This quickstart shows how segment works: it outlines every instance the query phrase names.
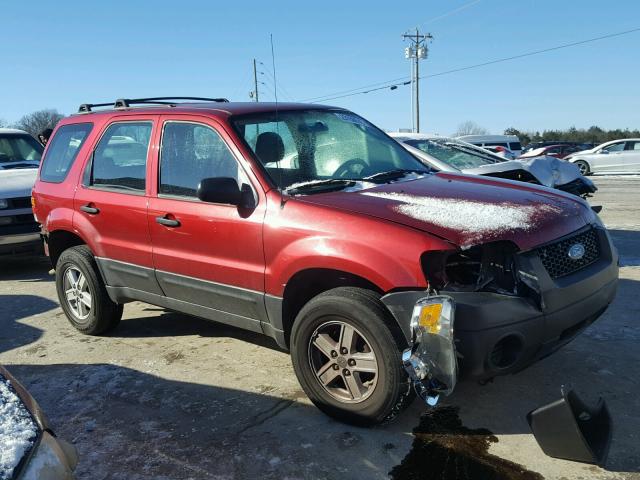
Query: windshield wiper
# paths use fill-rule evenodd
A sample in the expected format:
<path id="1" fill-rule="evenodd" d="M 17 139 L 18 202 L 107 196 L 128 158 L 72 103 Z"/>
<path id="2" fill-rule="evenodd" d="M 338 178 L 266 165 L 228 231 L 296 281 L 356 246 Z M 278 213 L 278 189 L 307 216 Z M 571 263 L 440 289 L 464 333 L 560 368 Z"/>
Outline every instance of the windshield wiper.
<path id="1" fill-rule="evenodd" d="M 430 173 L 429 170 L 409 169 L 396 169 L 392 170 L 379 172 L 375 174 L 362 178 L 363 181 L 368 181 L 376 183 L 378 182 L 382 183 L 402 178 L 403 177 L 410 173 L 425 174 Z"/>
<path id="2" fill-rule="evenodd" d="M 307 194 L 341 190 L 342 189 L 356 185 L 356 180 L 350 179 L 326 179 L 324 180 L 314 180 L 297 184 L 294 184 L 284 189 L 284 193 L 291 194 L 305 193 Z"/>

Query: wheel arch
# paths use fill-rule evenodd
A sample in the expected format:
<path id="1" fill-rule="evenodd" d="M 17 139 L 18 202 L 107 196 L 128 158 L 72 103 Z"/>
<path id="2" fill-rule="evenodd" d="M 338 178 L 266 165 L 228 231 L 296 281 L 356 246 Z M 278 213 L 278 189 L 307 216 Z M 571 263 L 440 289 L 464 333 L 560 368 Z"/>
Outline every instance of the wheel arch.
<path id="1" fill-rule="evenodd" d="M 69 231 L 60 229 L 58 230 L 50 231 L 47 236 L 47 242 L 50 260 L 53 268 L 55 268 L 59 257 L 63 252 L 69 248 L 80 245 L 87 245 L 87 242 L 77 234 Z"/>
<path id="2" fill-rule="evenodd" d="M 285 287 L 282 299 L 281 328 L 284 333 L 284 339 L 288 349 L 292 326 L 297 315 L 304 305 L 314 297 L 326 291 L 334 288 L 350 286 L 362 288 L 373 291 L 379 294 L 383 293 L 381 289 L 368 279 L 352 273 L 335 269 L 325 268 L 309 268 L 297 272 L 290 278 Z"/>

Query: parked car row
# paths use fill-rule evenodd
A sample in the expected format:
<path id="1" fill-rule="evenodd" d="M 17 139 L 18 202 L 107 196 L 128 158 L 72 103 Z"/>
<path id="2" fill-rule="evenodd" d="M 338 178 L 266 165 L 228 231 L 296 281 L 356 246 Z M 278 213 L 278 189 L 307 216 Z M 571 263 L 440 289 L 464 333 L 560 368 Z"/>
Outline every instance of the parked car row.
<path id="1" fill-rule="evenodd" d="M 520 152 L 520 144 L 515 135 L 467 135 L 458 137 L 457 139 L 486 149 L 507 160 L 522 159 L 530 159 L 540 157 L 553 157 L 566 160 L 576 165 L 584 177 L 593 173 L 610 173 L 614 174 L 635 173 L 640 173 L 640 139 L 620 139 L 604 143 L 596 146 L 587 143 L 567 142 L 558 141 L 552 142 L 534 142 L 529 144 Z"/>
<path id="2" fill-rule="evenodd" d="M 552 157 L 521 158 L 516 160 L 508 160 L 485 149 L 453 138 L 432 135 L 420 134 L 390 133 L 391 136 L 400 142 L 424 163 L 437 171 L 461 172 L 469 174 L 488 176 L 520 181 L 554 188 L 586 198 L 597 190 L 593 182 L 583 176 L 575 166 Z"/>

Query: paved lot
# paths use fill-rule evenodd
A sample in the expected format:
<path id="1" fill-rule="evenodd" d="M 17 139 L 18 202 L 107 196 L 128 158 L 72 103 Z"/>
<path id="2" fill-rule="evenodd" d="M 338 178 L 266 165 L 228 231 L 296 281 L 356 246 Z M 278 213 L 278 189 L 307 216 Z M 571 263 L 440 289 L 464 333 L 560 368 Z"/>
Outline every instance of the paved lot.
<path id="1" fill-rule="evenodd" d="M 418 402 L 392 424 L 368 430 L 352 428 L 330 420 L 313 407 L 299 388 L 287 355 L 266 338 L 139 303 L 126 305 L 123 323 L 110 337 L 99 338 L 80 335 L 68 324 L 58 304 L 46 260 L 0 260 L 0 361 L 22 380 L 48 414 L 59 435 L 76 443 L 81 458 L 77 473 L 82 479 L 319 478 L 381 479 L 410 452 L 413 432 L 426 408 Z M 519 463 L 547 478 L 640 479 L 640 384 L 638 377 L 640 328 L 637 324 L 640 311 L 640 177 L 595 177 L 599 190 L 592 203 L 604 205 L 602 216 L 621 252 L 623 265 L 618 297 L 603 317 L 563 350 L 515 376 L 499 378 L 487 385 L 462 384 L 445 403 L 459 405 L 462 422 L 468 428 L 484 427 L 497 434 L 499 441 L 491 445 L 492 454 Z M 523 417 L 530 409 L 557 398 L 562 384 L 570 384 L 590 402 L 602 394 L 607 400 L 616 424 L 607 469 L 546 458 L 535 442 Z"/>

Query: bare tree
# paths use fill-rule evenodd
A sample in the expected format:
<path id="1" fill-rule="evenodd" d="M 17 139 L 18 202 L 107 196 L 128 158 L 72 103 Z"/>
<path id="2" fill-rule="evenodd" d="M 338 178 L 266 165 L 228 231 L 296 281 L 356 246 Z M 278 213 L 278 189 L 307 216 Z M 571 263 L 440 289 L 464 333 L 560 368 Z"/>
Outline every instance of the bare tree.
<path id="1" fill-rule="evenodd" d="M 16 128 L 26 131 L 32 135 L 36 136 L 44 130 L 49 128 L 53 129 L 55 126 L 64 116 L 55 110 L 51 109 L 44 109 L 23 116 L 15 125 Z"/>
<path id="2" fill-rule="evenodd" d="M 485 128 L 472 121 L 467 121 L 458 125 L 457 130 L 454 136 L 471 135 L 486 135 L 490 132 Z"/>
<path id="3" fill-rule="evenodd" d="M 8 124 L 7 123 L 4 119 L 0 118 L 0 128 L 7 127 Z"/>

